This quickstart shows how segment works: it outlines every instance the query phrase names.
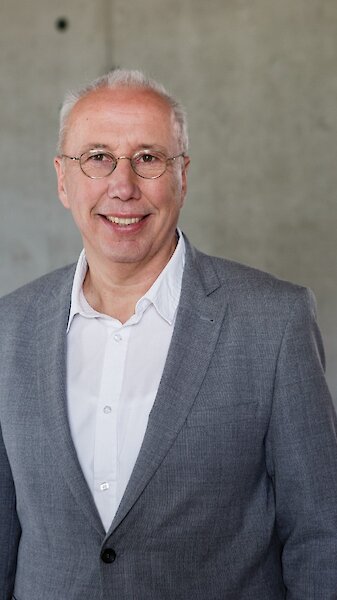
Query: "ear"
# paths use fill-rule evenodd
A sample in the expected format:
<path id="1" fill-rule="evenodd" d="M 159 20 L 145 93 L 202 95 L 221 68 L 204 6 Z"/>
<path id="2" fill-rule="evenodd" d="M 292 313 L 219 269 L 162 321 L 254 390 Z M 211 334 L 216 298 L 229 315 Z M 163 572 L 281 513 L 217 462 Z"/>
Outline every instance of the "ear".
<path id="1" fill-rule="evenodd" d="M 64 167 L 62 159 L 57 155 L 54 159 L 54 164 L 57 176 L 58 190 L 59 199 L 65 208 L 69 209 L 69 204 L 66 189 L 65 182 L 65 178 Z"/>

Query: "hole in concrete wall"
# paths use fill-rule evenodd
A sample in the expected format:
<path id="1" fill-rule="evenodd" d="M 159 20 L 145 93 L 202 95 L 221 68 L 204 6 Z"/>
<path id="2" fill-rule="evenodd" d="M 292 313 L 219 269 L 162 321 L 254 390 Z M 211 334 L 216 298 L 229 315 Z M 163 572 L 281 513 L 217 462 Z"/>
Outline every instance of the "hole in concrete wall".
<path id="1" fill-rule="evenodd" d="M 65 17 L 60 17 L 56 20 L 55 25 L 56 29 L 61 32 L 65 32 L 68 28 L 69 26 L 69 22 L 67 18 Z"/>

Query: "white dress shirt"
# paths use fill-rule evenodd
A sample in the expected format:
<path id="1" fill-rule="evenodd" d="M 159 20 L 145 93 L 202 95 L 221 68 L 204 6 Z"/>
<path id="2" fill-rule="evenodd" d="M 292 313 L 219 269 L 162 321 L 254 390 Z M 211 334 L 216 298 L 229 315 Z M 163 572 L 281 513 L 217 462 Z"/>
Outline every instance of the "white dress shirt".
<path id="1" fill-rule="evenodd" d="M 87 264 L 84 251 L 80 254 L 74 278 L 67 334 L 67 378 L 68 412 L 71 434 L 83 473 L 91 491 L 105 530 L 109 529 L 130 477 L 144 437 L 149 415 L 157 393 L 173 331 L 180 295 L 185 256 L 185 243 L 182 234 L 171 259 L 147 293 L 137 302 L 134 315 L 124 324 L 117 320 L 94 310 L 85 299 L 82 288 L 87 269 Z"/>

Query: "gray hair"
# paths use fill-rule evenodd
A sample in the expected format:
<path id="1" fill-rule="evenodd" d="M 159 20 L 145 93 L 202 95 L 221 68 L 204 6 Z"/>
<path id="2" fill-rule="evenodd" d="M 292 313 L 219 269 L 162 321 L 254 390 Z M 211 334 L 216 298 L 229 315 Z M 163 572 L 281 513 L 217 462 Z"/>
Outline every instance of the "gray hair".
<path id="1" fill-rule="evenodd" d="M 176 124 L 178 140 L 181 146 L 181 152 L 187 152 L 188 148 L 188 142 L 187 119 L 185 110 L 181 103 L 170 95 L 163 85 L 154 80 L 149 78 L 142 72 L 137 70 L 115 69 L 100 77 L 76 91 L 69 91 L 66 95 L 60 111 L 60 123 L 58 145 L 57 150 L 61 155 L 68 127 L 68 122 L 71 111 L 79 100 L 90 93 L 100 89 L 108 88 L 112 89 L 123 86 L 150 90 L 158 94 L 172 109 Z"/>

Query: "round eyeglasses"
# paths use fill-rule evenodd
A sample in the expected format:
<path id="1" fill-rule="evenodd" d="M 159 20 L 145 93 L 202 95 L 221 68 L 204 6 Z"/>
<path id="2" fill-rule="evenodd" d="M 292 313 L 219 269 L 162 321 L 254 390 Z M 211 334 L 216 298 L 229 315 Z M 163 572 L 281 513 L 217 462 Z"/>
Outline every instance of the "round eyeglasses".
<path id="1" fill-rule="evenodd" d="M 146 179 L 155 179 L 164 174 L 167 169 L 169 162 L 174 161 L 178 158 L 184 156 L 184 152 L 172 157 L 168 157 L 164 154 L 158 151 L 153 150 L 143 149 L 137 152 L 131 157 L 124 156 L 116 157 L 110 152 L 94 149 L 83 153 L 78 157 L 73 157 L 62 153 L 61 158 L 67 158 L 74 161 L 78 161 L 81 169 L 84 174 L 90 178 L 95 179 L 103 178 L 110 175 L 116 168 L 119 160 L 125 159 L 130 161 L 131 166 L 134 172 L 139 176 Z"/>

